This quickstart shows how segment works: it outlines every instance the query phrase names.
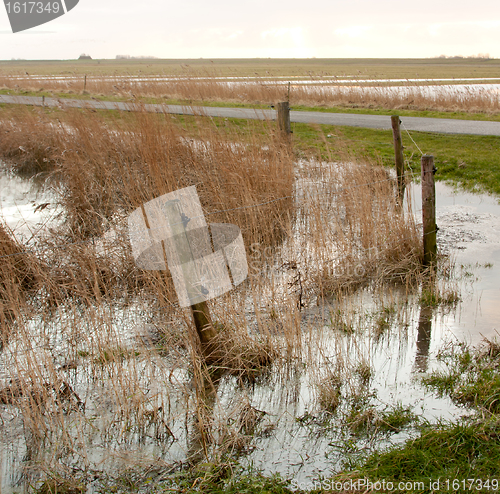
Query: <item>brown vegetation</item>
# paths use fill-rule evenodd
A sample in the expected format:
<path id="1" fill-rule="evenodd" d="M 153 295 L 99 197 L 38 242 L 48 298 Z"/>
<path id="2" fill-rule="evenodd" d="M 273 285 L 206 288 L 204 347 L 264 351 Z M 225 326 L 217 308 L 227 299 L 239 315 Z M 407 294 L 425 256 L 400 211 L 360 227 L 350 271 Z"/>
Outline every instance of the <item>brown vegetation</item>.
<path id="1" fill-rule="evenodd" d="M 458 112 L 479 112 L 497 114 L 500 110 L 500 97 L 497 93 L 484 89 L 479 90 L 475 88 L 458 89 L 451 85 L 443 85 L 429 90 L 424 83 L 415 83 L 409 82 L 399 87 L 387 87 L 382 82 L 378 84 L 359 82 L 354 78 L 351 83 L 325 83 L 320 76 L 315 82 L 314 77 L 305 84 L 298 81 L 292 82 L 290 89 L 283 81 L 261 79 L 241 81 L 219 80 L 211 78 L 185 77 L 165 79 L 146 78 L 140 80 L 124 78 L 100 77 L 87 78 L 85 93 L 136 101 L 142 98 L 154 98 L 156 102 L 167 101 L 178 101 L 187 104 L 210 102 L 224 102 L 260 105 L 273 105 L 278 101 L 289 100 L 292 106 L 322 107 L 375 108 L 391 110 L 403 109 L 429 111 Z M 42 79 L 2 76 L 0 80 L 0 88 L 36 92 L 40 91 L 71 94 L 84 94 L 83 79 Z"/>
<path id="2" fill-rule="evenodd" d="M 174 440 L 181 441 L 189 460 L 245 451 L 258 430 L 262 414 L 250 405 L 245 384 L 254 381 L 268 368 L 283 362 L 283 381 L 290 363 L 304 361 L 301 310 L 322 296 L 385 280 L 405 282 L 419 271 L 420 247 L 413 216 L 397 206 L 393 178 L 379 166 L 356 162 L 346 155 L 346 163 L 296 162 L 290 145 L 281 141 L 271 123 L 257 122 L 250 134 L 228 124 L 219 128 L 204 119 L 180 120 L 141 112 L 126 114 L 17 108 L 3 111 L 0 120 L 0 155 L 7 156 L 12 166 L 48 172 L 64 209 L 65 220 L 37 238 L 35 258 L 22 253 L 28 246 L 21 246 L 4 229 L 0 230 L 1 254 L 6 255 L 1 278 L 7 309 L 16 315 L 15 345 L 9 342 L 0 356 L 11 377 L 0 386 L 0 401 L 21 411 L 16 419 L 24 427 L 30 460 L 47 475 L 66 476 L 76 463 L 87 474 L 94 469 L 105 469 L 123 454 L 124 463 L 132 461 L 119 447 L 140 449 L 136 437 L 164 452 Z M 126 228 L 127 215 L 145 201 L 188 185 L 196 185 L 208 222 L 234 223 L 242 229 L 250 266 L 250 280 L 211 305 L 213 319 L 217 321 L 224 357 L 218 370 L 207 369 L 195 352 L 195 336 L 188 312 L 176 306 L 173 285 L 166 273 L 140 270 L 133 263 Z M 91 455 L 95 444 L 109 452 L 97 466 Z M 159 459 L 138 455 L 132 460 L 138 464 L 160 464 Z M 223 404 L 216 391 L 221 385 L 230 396 Z M 26 302 L 21 302 L 18 293 L 23 291 Z M 34 279 L 36 290 L 27 293 Z M 190 436 L 183 427 L 196 431 Z"/>
<path id="3" fill-rule="evenodd" d="M 8 338 L 11 323 L 20 312 L 25 304 L 25 294 L 35 288 L 38 280 L 38 271 L 37 266 L 39 263 L 31 253 L 24 252 L 24 246 L 19 243 L 8 229 L 0 223 L 0 325 L 1 329 L 0 336 L 0 350 Z"/>

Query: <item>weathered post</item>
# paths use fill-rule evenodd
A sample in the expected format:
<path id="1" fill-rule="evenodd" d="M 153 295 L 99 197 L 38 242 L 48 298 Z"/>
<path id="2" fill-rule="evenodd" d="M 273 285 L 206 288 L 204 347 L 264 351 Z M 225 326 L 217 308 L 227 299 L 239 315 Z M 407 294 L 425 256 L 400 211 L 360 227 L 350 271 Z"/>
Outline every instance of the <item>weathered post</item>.
<path id="1" fill-rule="evenodd" d="M 192 312 L 194 322 L 202 347 L 205 352 L 211 353 L 211 347 L 214 339 L 218 334 L 211 320 L 208 306 L 206 300 L 193 305 L 190 307 Z"/>
<path id="2" fill-rule="evenodd" d="M 277 103 L 277 109 L 278 127 L 281 133 L 287 137 L 289 137 L 291 133 L 290 114 L 289 101 L 284 101 L 286 102 L 281 102 Z"/>
<path id="3" fill-rule="evenodd" d="M 206 301 L 222 295 L 241 283 L 247 278 L 248 268 L 241 230 L 236 225 L 214 223 L 209 226 L 206 222 L 201 204 L 194 185 L 168 193 L 142 204 L 131 213 L 128 218 L 129 234 L 134 260 L 139 268 L 154 271 L 170 271 L 180 307 L 190 307 L 196 332 L 192 330 L 194 346 L 202 352 L 206 362 L 213 362 L 222 356 L 219 334 L 223 328 L 216 323 L 212 323 L 208 306 Z"/>
<path id="4" fill-rule="evenodd" d="M 83 89 L 85 92 L 86 88 L 87 80 L 87 76 L 85 73 L 84 78 L 84 87 Z"/>
<path id="5" fill-rule="evenodd" d="M 423 262 L 424 266 L 428 266 L 435 262 L 437 254 L 436 232 L 437 232 L 436 218 L 435 189 L 434 175 L 436 170 L 433 156 L 423 155 L 421 159 L 422 204 L 423 236 Z"/>
<path id="6" fill-rule="evenodd" d="M 405 189 L 405 173 L 404 160 L 403 149 L 400 126 L 401 122 L 398 115 L 391 116 L 391 121 L 393 134 L 395 157 L 395 161 L 397 176 L 398 192 L 398 196 L 399 204 L 402 205 L 403 204 Z"/>
<path id="7" fill-rule="evenodd" d="M 193 255 L 188 237 L 187 237 L 185 228 L 188 220 L 179 208 L 179 201 L 168 201 L 164 206 L 169 218 L 172 222 L 171 227 L 173 234 L 173 242 L 182 263 L 182 267 L 187 281 L 196 277 L 190 272 L 192 268 Z M 190 306 L 196 330 L 200 340 L 202 351 L 206 358 L 213 354 L 215 349 L 213 347 L 214 339 L 217 335 L 217 331 L 212 323 L 208 306 L 206 301 L 201 301 Z M 196 296 L 200 288 L 187 283 L 186 287 L 189 294 Z M 166 262 L 165 244 L 162 240 L 162 245 Z"/>

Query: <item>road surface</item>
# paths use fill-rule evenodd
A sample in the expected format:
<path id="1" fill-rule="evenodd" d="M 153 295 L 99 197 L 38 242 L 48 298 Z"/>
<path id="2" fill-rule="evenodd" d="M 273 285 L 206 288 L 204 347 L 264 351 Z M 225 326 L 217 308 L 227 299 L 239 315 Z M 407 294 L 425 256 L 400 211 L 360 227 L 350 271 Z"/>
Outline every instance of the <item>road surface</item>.
<path id="1" fill-rule="evenodd" d="M 0 95 L 0 103 L 56 107 L 71 107 L 128 111 L 135 111 L 142 109 L 146 112 L 192 115 L 202 115 L 212 117 L 234 118 L 268 120 L 275 120 L 277 111 L 270 110 L 238 108 L 198 107 L 175 105 L 151 104 L 143 104 L 131 102 L 120 102 L 58 98 L 48 98 L 25 96 Z M 434 118 L 412 117 L 400 117 L 406 130 L 453 134 L 484 135 L 500 136 L 500 122 L 463 120 Z M 391 120 L 389 116 L 301 111 L 292 111 L 290 115 L 291 122 L 304 123 L 309 123 L 391 130 Z"/>

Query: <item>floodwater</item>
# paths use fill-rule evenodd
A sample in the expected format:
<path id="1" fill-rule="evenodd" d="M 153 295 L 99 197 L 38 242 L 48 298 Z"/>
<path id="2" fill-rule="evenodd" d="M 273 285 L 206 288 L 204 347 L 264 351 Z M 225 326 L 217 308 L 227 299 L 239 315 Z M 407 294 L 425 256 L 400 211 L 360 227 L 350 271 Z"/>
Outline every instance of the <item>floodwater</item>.
<path id="1" fill-rule="evenodd" d="M 145 82 L 151 81 L 156 82 L 195 81 L 199 80 L 232 81 L 238 82 L 253 81 L 257 82 L 266 81 L 276 81 L 283 84 L 294 83 L 307 84 L 339 84 L 348 83 L 371 84 L 375 85 L 380 83 L 399 84 L 397 83 L 412 84 L 434 84 L 445 83 L 449 84 L 464 83 L 473 83 L 478 81 L 478 78 L 450 78 L 428 79 L 413 78 L 407 79 L 363 79 L 356 76 L 326 77 L 312 77 L 314 78 L 281 76 L 277 77 L 241 76 L 199 77 L 167 76 L 145 76 L 141 77 L 122 75 L 117 75 L 113 76 L 87 76 L 87 80 L 104 81 Z M 81 81 L 85 76 L 63 75 L 30 75 L 29 77 L 23 76 L 11 76 L 10 79 L 15 80 L 56 81 L 68 82 Z M 480 81 L 499 81 L 500 78 L 481 78 Z"/>
<path id="2" fill-rule="evenodd" d="M 62 210 L 58 206 L 53 192 L 45 180 L 41 177 L 28 180 L 24 180 L 8 172 L 0 160 L 0 218 L 16 235 L 22 242 L 29 242 L 36 237 L 48 224 L 52 224 Z"/>
<path id="3" fill-rule="evenodd" d="M 467 412 L 445 398 L 440 398 L 422 387 L 418 377 L 440 366 L 435 354 L 448 342 L 465 341 L 477 345 L 483 337 L 494 338 L 500 329 L 500 208 L 496 198 L 457 191 L 441 183 L 437 183 L 438 245 L 455 263 L 454 280 L 461 297 L 456 305 L 433 309 L 420 308 L 417 298 L 408 305 L 404 294 L 394 290 L 376 294 L 361 290 L 343 303 L 332 301 L 307 307 L 301 312 L 302 344 L 309 364 L 289 365 L 286 370 L 277 368 L 272 377 L 245 387 L 232 378 L 222 380 L 215 390 L 216 396 L 206 396 L 213 405 L 214 425 L 218 416 L 227 422 L 240 420 L 253 438 L 249 443 L 242 461 L 261 469 L 268 474 L 277 472 L 307 487 L 310 482 L 335 471 L 349 455 L 356 456 L 373 448 L 403 441 L 415 433 L 410 429 L 376 438 L 351 435 L 345 426 L 339 427 L 339 418 L 348 414 L 354 405 L 346 401 L 333 416 L 327 417 L 318 406 L 318 384 L 326 383 L 341 360 L 346 387 L 377 414 L 399 405 L 430 421 L 455 418 Z M 132 462 L 149 466 L 153 460 L 174 466 L 196 448 L 196 438 L 190 430 L 193 402 L 185 397 L 191 387 L 189 372 L 181 367 L 173 368 L 159 355 L 151 354 L 148 359 L 125 362 L 120 375 L 128 383 L 139 382 L 144 390 L 144 408 L 150 413 L 163 407 L 169 431 L 145 427 L 142 435 L 113 408 L 113 381 L 104 375 L 97 385 L 91 371 L 82 364 L 72 373 L 74 390 L 85 400 L 85 411 L 69 422 L 65 433 L 75 435 L 75 445 L 87 438 L 87 443 L 76 448 L 85 449 L 85 466 L 75 449 L 65 461 L 69 467 L 120 472 Z M 148 306 L 139 302 L 126 308 L 106 308 L 103 315 L 89 307 L 86 314 L 61 313 L 59 321 L 47 322 L 42 315 L 29 322 L 30 342 L 16 341 L 15 334 L 0 354 L 0 387 L 16 376 L 13 369 L 23 367 L 23 359 L 52 358 L 57 366 L 66 363 L 66 345 L 60 327 L 72 324 L 76 333 L 88 332 L 89 322 L 102 319 L 107 331 L 126 348 L 137 348 L 137 337 L 147 333 Z M 23 241 L 28 241 L 54 219 L 59 211 L 51 191 L 39 184 L 12 176 L 0 169 L 0 201 L 3 220 Z M 24 491 L 32 479 L 23 472 L 32 453 L 23 429 L 23 419 L 13 405 L 0 405 L 0 493 Z M 334 314 L 348 312 L 354 332 L 341 332 L 333 327 Z M 370 377 L 364 381 L 354 376 L 361 362 L 367 363 L 372 371 Z M 412 187 L 413 207 L 418 218 L 420 206 L 418 185 Z M 226 429 L 214 427 L 213 436 L 222 441 Z M 377 325 L 386 329 L 378 334 L 373 329 Z M 246 317 L 250 319 L 256 314 L 250 310 Z M 87 492 L 94 492 L 91 484 Z"/>
<path id="4" fill-rule="evenodd" d="M 438 245 L 441 251 L 450 255 L 456 263 L 456 269 L 463 273 L 460 292 L 462 299 L 457 310 L 445 317 L 439 325 L 444 334 L 476 345 L 485 337 L 489 339 L 500 336 L 500 209 L 498 198 L 483 194 L 476 194 L 459 191 L 438 181 L 436 185 L 436 219 L 439 230 L 437 235 Z M 418 187 L 414 187 L 413 197 L 416 210 L 420 208 L 420 192 Z"/>
<path id="5" fill-rule="evenodd" d="M 354 76 L 304 78 L 306 77 L 191 77 L 151 76 L 146 77 L 136 76 L 93 76 L 86 78 L 88 82 L 108 82 L 122 85 L 124 88 L 128 85 L 140 85 L 196 81 L 205 82 L 214 81 L 235 89 L 249 85 L 267 86 L 286 85 L 290 84 L 292 89 L 296 87 L 305 87 L 311 90 L 321 91 L 326 97 L 329 93 L 348 92 L 352 94 L 360 93 L 366 96 L 372 93 L 395 97 L 417 94 L 424 97 L 452 96 L 468 100 L 472 97 L 488 97 L 496 101 L 500 94 L 500 78 L 483 78 L 479 83 L 477 78 L 403 79 L 364 79 Z M 32 75 L 28 76 L 11 76 L 11 80 L 31 80 L 41 83 L 57 82 L 69 88 L 83 83 L 83 76 L 64 75 L 54 76 Z"/>

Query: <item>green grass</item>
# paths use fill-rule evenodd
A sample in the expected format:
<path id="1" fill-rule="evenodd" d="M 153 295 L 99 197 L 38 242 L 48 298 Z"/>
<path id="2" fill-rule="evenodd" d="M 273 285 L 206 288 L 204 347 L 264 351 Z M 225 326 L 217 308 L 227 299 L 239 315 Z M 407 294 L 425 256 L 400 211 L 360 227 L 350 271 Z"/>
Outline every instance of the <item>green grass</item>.
<path id="1" fill-rule="evenodd" d="M 435 118 L 450 119 L 469 120 L 492 121 L 500 121 L 500 114 L 477 113 L 450 111 L 451 112 L 439 111 L 409 110 L 399 109 L 395 110 L 380 108 L 367 108 L 359 107 L 355 108 L 339 106 L 335 107 L 311 107 L 298 105 L 291 107 L 292 110 L 303 111 L 313 111 L 325 113 L 339 113 L 379 115 L 388 116 L 397 114 L 402 117 L 414 117 Z"/>
<path id="2" fill-rule="evenodd" d="M 459 293 L 455 290 L 449 289 L 448 290 L 426 289 L 423 288 L 421 293 L 420 300 L 420 304 L 426 306 L 430 307 L 447 306 L 455 306 L 460 301 L 460 297 Z"/>
<path id="3" fill-rule="evenodd" d="M 402 430 L 418 423 L 418 418 L 409 407 L 404 407 L 401 403 L 388 407 L 384 410 L 377 410 L 374 406 L 364 403 L 362 399 L 359 404 L 355 404 L 347 414 L 345 418 L 345 424 L 351 434 L 357 436 L 376 437 L 380 434 L 392 434 L 401 432 Z"/>
<path id="4" fill-rule="evenodd" d="M 441 358 L 447 363 L 444 371 L 435 372 L 423 379 L 423 383 L 429 387 L 436 389 L 441 395 L 448 394 L 457 404 L 468 405 L 480 410 L 484 413 L 500 414 L 500 345 L 490 342 L 488 352 L 471 351 L 467 347 L 457 354 L 444 354 Z"/>
<path id="5" fill-rule="evenodd" d="M 412 492 L 430 492 L 429 479 L 453 480 L 480 479 L 484 482 L 488 479 L 497 479 L 500 475 L 500 443 L 498 439 L 500 432 L 500 420 L 496 417 L 492 419 L 466 421 L 450 424 L 428 424 L 422 428 L 420 436 L 407 442 L 404 447 L 396 447 L 382 453 L 375 453 L 361 465 L 356 465 L 353 472 L 338 477 L 338 479 L 353 478 L 366 478 L 373 482 L 380 481 L 393 482 L 396 486 L 400 482 L 422 482 L 425 487 Z M 397 489 L 391 492 L 410 492 L 405 489 Z M 441 483 L 441 490 L 446 491 L 445 485 Z M 450 490 L 456 492 L 460 489 Z"/>
<path id="6" fill-rule="evenodd" d="M 441 353 L 440 358 L 446 366 L 445 370 L 433 373 L 423 378 L 425 384 L 440 395 L 449 395 L 454 402 L 469 406 L 475 413 L 457 421 L 434 424 L 428 423 L 421 425 L 419 436 L 406 442 L 403 446 L 394 446 L 387 450 L 371 454 L 367 459 L 359 460 L 351 465 L 351 470 L 337 476 L 334 480 L 357 479 L 368 479 L 372 482 L 385 480 L 396 485 L 400 482 L 418 482 L 422 485 L 411 492 L 430 492 L 429 479 L 442 479 L 440 489 L 444 491 L 465 492 L 472 490 L 479 492 L 498 492 L 500 471 L 500 344 L 487 340 L 487 345 L 479 349 L 471 349 L 463 345 Z M 478 481 L 469 489 L 469 479 L 481 479 L 484 484 L 489 479 L 490 485 L 481 490 Z M 456 488 L 442 483 L 457 479 Z M 396 489 L 391 492 L 408 492 L 408 489 Z M 494 488 L 493 479 L 497 479 Z"/>
<path id="7" fill-rule="evenodd" d="M 221 460 L 220 462 L 200 464 L 194 468 L 185 468 L 174 473 L 166 473 L 159 469 L 139 469 L 124 471 L 120 477 L 108 479 L 104 477 L 100 478 L 96 492 L 107 493 L 119 493 L 144 492 L 161 494 L 162 493 L 194 493 L 217 494 L 288 494 L 292 492 L 288 487 L 289 483 L 278 475 L 266 476 L 252 468 L 245 469 L 233 460 Z M 302 491 L 294 491 L 300 494 Z"/>
<path id="8" fill-rule="evenodd" d="M 480 136 L 441 134 L 421 132 L 410 132 L 411 136 L 423 153 L 433 155 L 437 169 L 436 179 L 459 184 L 466 190 L 483 191 L 500 195 L 500 136 Z M 295 146 L 298 152 L 316 156 L 322 159 L 340 160 L 348 156 L 362 157 L 389 166 L 394 166 L 394 153 L 392 131 L 341 126 L 314 125 L 295 123 L 292 127 Z M 420 162 L 421 154 L 407 133 L 403 131 L 403 140 L 405 160 L 410 171 L 418 177 L 420 176 Z"/>
<path id="9" fill-rule="evenodd" d="M 414 424 L 418 421 L 418 418 L 410 408 L 403 406 L 400 402 L 387 410 L 381 413 L 378 419 L 377 425 L 380 430 L 387 432 L 399 432 L 407 426 Z"/>

